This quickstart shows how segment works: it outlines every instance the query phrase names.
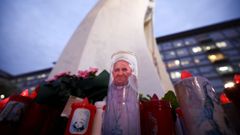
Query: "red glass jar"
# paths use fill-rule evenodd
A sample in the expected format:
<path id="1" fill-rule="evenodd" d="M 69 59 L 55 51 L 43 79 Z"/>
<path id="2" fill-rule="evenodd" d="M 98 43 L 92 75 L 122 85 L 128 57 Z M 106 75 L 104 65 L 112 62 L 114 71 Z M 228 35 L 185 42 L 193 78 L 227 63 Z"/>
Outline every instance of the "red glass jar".
<path id="1" fill-rule="evenodd" d="M 93 123 L 95 112 L 96 114 L 96 107 L 88 102 L 89 101 L 85 98 L 82 102 L 77 102 L 72 104 L 72 110 L 68 121 L 67 128 L 65 132 L 65 135 L 91 135 Z"/>
<path id="2" fill-rule="evenodd" d="M 174 123 L 172 115 L 172 111 L 170 103 L 167 101 L 155 99 L 150 100 L 152 101 L 145 102 L 141 102 L 140 106 L 141 114 L 140 112 L 141 122 L 141 134 L 148 135 L 154 134 L 159 135 L 173 135 L 175 132 L 174 127 Z"/>

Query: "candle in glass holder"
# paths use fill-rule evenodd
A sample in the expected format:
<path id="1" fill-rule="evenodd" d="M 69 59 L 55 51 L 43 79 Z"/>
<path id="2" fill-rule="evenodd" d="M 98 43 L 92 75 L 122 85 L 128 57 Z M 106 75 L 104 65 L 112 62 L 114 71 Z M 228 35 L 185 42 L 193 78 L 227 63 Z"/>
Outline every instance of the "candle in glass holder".
<path id="1" fill-rule="evenodd" d="M 198 135 L 219 134 L 217 135 L 223 134 L 232 135 L 237 134 L 230 127 L 230 126 L 226 117 L 219 101 L 212 86 L 208 80 L 202 77 L 190 77 L 186 78 L 182 78 L 184 79 L 175 84 L 175 88 L 177 96 L 178 99 L 184 116 L 184 120 L 186 124 L 187 131 L 189 135 Z"/>
<path id="2" fill-rule="evenodd" d="M 87 98 L 86 98 L 81 102 L 76 102 L 72 104 L 72 108 L 65 133 L 65 135 L 91 135 L 92 131 L 92 127 L 94 118 L 96 111 L 96 107 L 93 105 L 89 103 Z"/>
<path id="3" fill-rule="evenodd" d="M 173 135 L 175 131 L 174 128 L 174 123 L 172 113 L 172 109 L 169 101 L 161 100 L 159 100 L 157 96 L 154 94 L 150 101 L 146 102 L 142 102 L 141 107 L 141 134 L 144 135 L 148 135 L 152 134 L 157 135 Z"/>
<path id="4" fill-rule="evenodd" d="M 103 116 L 104 111 L 104 107 L 106 103 L 105 101 L 97 101 L 95 104 L 97 111 L 96 109 L 96 113 L 94 119 L 93 127 L 92 131 L 92 135 L 101 135 L 102 126 Z"/>
<path id="5" fill-rule="evenodd" d="M 225 84 L 225 87 L 224 92 L 226 95 L 232 102 L 237 108 L 239 111 L 240 109 L 240 75 L 235 75 L 234 78 L 234 82 L 229 82 Z"/>

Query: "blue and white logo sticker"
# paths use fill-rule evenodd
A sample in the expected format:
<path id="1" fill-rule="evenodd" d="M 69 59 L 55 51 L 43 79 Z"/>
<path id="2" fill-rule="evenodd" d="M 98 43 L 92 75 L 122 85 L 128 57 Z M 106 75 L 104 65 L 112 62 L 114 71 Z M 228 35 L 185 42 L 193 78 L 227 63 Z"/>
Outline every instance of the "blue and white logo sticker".
<path id="1" fill-rule="evenodd" d="M 78 110 L 77 108 L 74 112 L 70 127 L 70 129 L 69 129 L 71 134 L 84 134 L 87 130 L 89 122 L 90 116 L 90 111 L 86 109 L 80 108 Z"/>

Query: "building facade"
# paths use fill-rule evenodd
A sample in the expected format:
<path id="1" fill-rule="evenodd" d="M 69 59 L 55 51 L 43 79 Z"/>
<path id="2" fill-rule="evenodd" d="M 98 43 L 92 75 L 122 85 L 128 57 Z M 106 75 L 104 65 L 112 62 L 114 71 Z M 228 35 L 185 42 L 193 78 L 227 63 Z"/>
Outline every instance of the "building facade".
<path id="1" fill-rule="evenodd" d="M 157 38 L 157 42 L 159 49 L 161 55 L 166 67 L 172 82 L 176 84 L 176 81 L 180 80 L 181 72 L 183 70 L 187 70 L 191 72 L 194 76 L 202 76 L 208 78 L 211 82 L 216 90 L 216 92 L 221 92 L 223 89 L 225 84 L 232 81 L 234 74 L 240 72 L 240 19 L 230 21 L 226 22 L 205 27 L 195 29 L 188 31 L 166 36 Z"/>
<path id="2" fill-rule="evenodd" d="M 49 74 L 52 69 L 53 68 L 48 68 L 44 69 L 36 71 L 26 73 L 14 76 L 15 75 L 12 75 L 0 70 L 0 80 L 3 80 L 1 81 L 0 82 L 0 100 L 10 95 L 15 92 L 19 92 L 25 89 L 29 89 L 31 91 L 35 89 L 37 85 L 43 82 L 47 78 Z M 8 87 L 10 86 L 6 86 L 9 85 L 13 87 L 9 88 Z M 11 91 L 10 93 L 8 92 Z"/>
<path id="3" fill-rule="evenodd" d="M 37 85 L 41 83 L 45 80 L 46 80 L 49 74 L 52 69 L 53 68 L 46 68 L 48 69 L 44 69 L 36 71 L 23 74 L 21 74 L 16 76 L 12 76 L 10 80 L 11 80 L 11 82 L 17 86 L 20 90 L 28 89 L 30 90 L 34 90 Z"/>

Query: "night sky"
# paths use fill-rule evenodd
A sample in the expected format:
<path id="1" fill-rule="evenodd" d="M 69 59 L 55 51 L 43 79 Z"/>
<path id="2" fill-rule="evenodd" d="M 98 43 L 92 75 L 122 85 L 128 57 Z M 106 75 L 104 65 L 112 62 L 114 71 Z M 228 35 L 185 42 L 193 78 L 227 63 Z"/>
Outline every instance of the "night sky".
<path id="1" fill-rule="evenodd" d="M 0 3 L 0 70 L 3 70 L 11 74 L 16 75 L 45 68 L 52 67 L 54 61 L 56 61 L 73 33 L 88 12 L 95 4 L 98 0 L 1 0 Z M 240 0 L 203 0 L 199 1 L 191 0 L 156 0 L 156 4 L 154 20 L 154 33 L 156 37 L 163 36 L 196 28 L 229 20 L 240 18 Z"/>

